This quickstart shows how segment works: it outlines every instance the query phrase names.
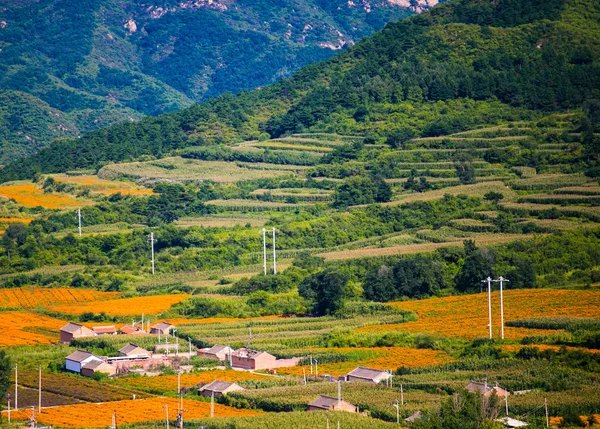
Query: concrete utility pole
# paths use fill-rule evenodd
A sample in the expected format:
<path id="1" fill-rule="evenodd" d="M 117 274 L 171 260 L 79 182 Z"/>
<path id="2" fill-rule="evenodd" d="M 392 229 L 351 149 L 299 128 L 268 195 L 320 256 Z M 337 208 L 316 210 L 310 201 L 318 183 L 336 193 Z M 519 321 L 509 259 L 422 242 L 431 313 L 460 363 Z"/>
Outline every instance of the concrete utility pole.
<path id="1" fill-rule="evenodd" d="M 547 404 L 547 400 L 545 397 L 544 402 L 545 413 L 546 421 L 546 427 L 549 427 L 549 417 Z"/>
<path id="2" fill-rule="evenodd" d="M 396 402 L 391 404 L 391 406 L 396 408 L 396 412 L 397 424 L 400 425 L 399 411 L 399 407 L 400 405 L 398 400 L 396 400 Z"/>
<path id="3" fill-rule="evenodd" d="M 177 393 L 180 394 L 181 392 L 180 384 L 181 382 L 181 373 L 182 372 L 178 371 L 177 378 Z"/>
<path id="4" fill-rule="evenodd" d="M 81 238 L 82 234 L 82 221 L 81 210 L 79 209 L 77 210 L 78 220 L 78 227 L 79 235 Z"/>
<path id="5" fill-rule="evenodd" d="M 117 429 L 116 422 L 116 411 L 113 411 L 112 418 L 112 429 Z"/>
<path id="6" fill-rule="evenodd" d="M 341 383 L 338 379 L 338 410 L 341 410 Z"/>
<path id="7" fill-rule="evenodd" d="M 506 279 L 505 279 L 501 276 L 499 277 L 500 287 L 500 305 L 501 325 L 501 338 L 504 339 L 504 316 L 503 297 L 503 281 L 509 282 L 508 281 L 510 280 Z"/>
<path id="8" fill-rule="evenodd" d="M 264 275 L 268 274 L 267 273 L 267 265 L 266 246 L 266 229 L 264 228 L 262 229 L 263 235 L 263 261 Z"/>
<path id="9" fill-rule="evenodd" d="M 211 399 L 210 414 L 210 418 L 214 418 L 214 391 L 212 391 L 211 394 Z"/>
<path id="10" fill-rule="evenodd" d="M 42 369 L 40 364 L 39 369 L 39 382 L 38 401 L 38 409 L 40 414 L 41 414 L 42 404 Z"/>
<path id="11" fill-rule="evenodd" d="M 154 276 L 155 272 L 155 267 L 154 248 L 154 244 L 156 240 L 155 240 L 153 232 L 152 233 L 151 231 L 149 240 L 151 244 L 151 259 L 152 273 Z"/>
<path id="12" fill-rule="evenodd" d="M 276 247 L 275 243 L 276 237 L 276 229 L 274 228 L 272 229 L 273 239 L 273 270 L 275 275 L 277 273 L 276 268 Z"/>
<path id="13" fill-rule="evenodd" d="M 490 276 L 486 279 L 481 281 L 483 283 L 487 283 L 488 299 L 488 323 L 489 333 L 489 337 L 491 340 L 493 336 L 492 333 L 492 326 L 491 305 L 491 284 L 492 280 Z"/>
<path id="14" fill-rule="evenodd" d="M 507 396 L 504 397 L 505 401 L 505 411 L 507 417 L 509 414 L 509 410 L 508 405 Z"/>
<path id="15" fill-rule="evenodd" d="M 401 383 L 400 387 L 401 399 L 401 404 L 404 405 L 404 399 L 403 390 L 403 386 Z"/>
<path id="16" fill-rule="evenodd" d="M 169 429 L 169 417 L 168 408 L 168 404 L 165 404 L 166 416 L 166 428 Z"/>
<path id="17" fill-rule="evenodd" d="M 15 364 L 15 393 L 14 406 L 14 410 L 18 410 L 18 366 L 19 365 Z"/>

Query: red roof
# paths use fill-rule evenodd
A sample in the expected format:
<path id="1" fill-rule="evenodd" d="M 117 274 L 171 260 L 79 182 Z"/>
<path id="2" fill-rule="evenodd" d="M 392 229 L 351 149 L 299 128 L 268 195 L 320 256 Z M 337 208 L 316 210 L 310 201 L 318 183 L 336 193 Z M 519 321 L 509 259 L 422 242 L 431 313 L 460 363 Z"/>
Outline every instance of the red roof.
<path id="1" fill-rule="evenodd" d="M 124 334 L 133 334 L 138 333 L 143 334 L 147 333 L 144 330 L 139 327 L 129 326 L 131 325 L 125 325 L 119 330 Z"/>
<path id="2" fill-rule="evenodd" d="M 93 327 L 92 330 L 96 333 L 116 333 L 116 329 L 115 326 L 101 326 L 99 327 Z"/>

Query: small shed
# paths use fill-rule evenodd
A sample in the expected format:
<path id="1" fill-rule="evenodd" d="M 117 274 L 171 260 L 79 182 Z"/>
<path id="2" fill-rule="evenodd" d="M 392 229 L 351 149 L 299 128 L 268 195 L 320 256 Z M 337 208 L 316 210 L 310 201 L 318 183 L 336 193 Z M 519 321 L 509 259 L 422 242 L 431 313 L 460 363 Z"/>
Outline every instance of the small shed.
<path id="1" fill-rule="evenodd" d="M 321 395 L 317 399 L 310 403 L 308 405 L 307 411 L 345 411 L 354 413 L 358 413 L 359 411 L 358 407 L 346 401 L 337 398 Z"/>
<path id="2" fill-rule="evenodd" d="M 300 358 L 278 359 L 274 356 L 264 351 L 259 351 L 246 348 L 240 348 L 232 353 L 232 367 L 252 370 L 269 369 L 273 369 L 285 367 L 297 366 L 301 360 Z"/>
<path id="3" fill-rule="evenodd" d="M 348 373 L 345 377 L 346 381 L 350 382 L 353 381 L 360 381 L 373 383 L 377 384 L 390 378 L 391 378 L 391 374 L 386 371 L 375 369 L 360 366 Z"/>
<path id="4" fill-rule="evenodd" d="M 422 418 L 423 417 L 423 413 L 419 410 L 420 411 L 417 411 L 410 416 L 405 419 L 405 420 L 407 427 L 411 427 L 409 426 L 415 421 Z"/>
<path id="5" fill-rule="evenodd" d="M 126 325 L 119 329 L 121 334 L 128 335 L 143 335 L 147 334 L 147 332 L 141 328 L 136 326 Z"/>
<path id="6" fill-rule="evenodd" d="M 74 339 L 86 337 L 93 337 L 94 333 L 91 329 L 76 323 L 70 322 L 66 325 L 60 329 L 60 343 L 69 344 Z"/>
<path id="7" fill-rule="evenodd" d="M 130 343 L 118 350 L 121 356 L 125 356 L 133 358 L 138 357 L 150 357 L 150 352 L 134 344 Z"/>
<path id="8" fill-rule="evenodd" d="M 103 362 L 103 359 L 87 351 L 77 350 L 66 357 L 65 362 L 66 370 L 71 371 L 77 373 L 81 373 L 82 367 L 90 362 L 95 361 Z"/>
<path id="9" fill-rule="evenodd" d="M 228 360 L 230 353 L 233 353 L 233 351 L 230 347 L 226 346 L 219 345 L 215 345 L 209 348 L 205 348 L 198 350 L 197 355 L 203 357 L 207 358 L 218 359 L 219 361 L 223 361 Z"/>
<path id="10" fill-rule="evenodd" d="M 245 389 L 235 383 L 227 382 L 219 380 L 215 380 L 207 385 L 202 386 L 199 390 L 199 394 L 203 396 L 210 397 L 214 394 L 215 398 L 225 395 L 231 392 L 240 391 Z"/>
<path id="11" fill-rule="evenodd" d="M 498 397 L 505 397 L 510 395 L 510 392 L 498 386 L 498 383 L 492 384 L 476 382 L 472 382 L 465 386 L 465 389 L 473 393 L 479 393 L 487 397 L 491 396 L 495 392 Z"/>
<path id="12" fill-rule="evenodd" d="M 502 418 L 497 419 L 497 421 L 501 423 L 506 427 L 511 428 L 515 428 L 524 427 L 528 426 L 528 423 L 518 420 L 507 416 Z"/>
<path id="13" fill-rule="evenodd" d="M 89 362 L 82 366 L 80 374 L 87 377 L 92 377 L 96 373 L 102 373 L 107 374 L 110 376 L 116 374 L 117 370 L 116 366 L 112 365 L 107 362 L 102 361 L 93 360 Z"/>
<path id="14" fill-rule="evenodd" d="M 95 336 L 116 335 L 117 333 L 115 326 L 99 326 L 97 327 L 93 327 L 92 329 L 94 333 L 94 337 Z"/>
<path id="15" fill-rule="evenodd" d="M 150 328 L 150 334 L 153 334 L 170 335 L 171 330 L 175 328 L 175 326 L 167 322 L 160 322 Z"/>

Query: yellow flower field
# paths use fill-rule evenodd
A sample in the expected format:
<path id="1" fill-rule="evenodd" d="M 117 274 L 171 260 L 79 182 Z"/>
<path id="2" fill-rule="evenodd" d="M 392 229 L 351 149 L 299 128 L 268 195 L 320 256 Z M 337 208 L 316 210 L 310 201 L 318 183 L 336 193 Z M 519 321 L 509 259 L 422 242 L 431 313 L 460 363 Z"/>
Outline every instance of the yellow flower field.
<path id="1" fill-rule="evenodd" d="M 429 332 L 451 337 L 459 337 L 471 339 L 488 336 L 487 319 L 487 293 L 391 303 L 394 307 L 415 312 L 419 315 L 418 321 L 395 325 L 376 325 L 362 328 L 358 331 L 382 331 L 395 330 L 413 332 Z M 504 292 L 504 308 L 505 322 L 525 318 L 549 316 L 595 317 L 600 306 L 600 294 L 590 291 L 540 289 L 531 289 L 527 290 L 510 290 Z M 518 339 L 530 335 L 541 335 L 553 332 L 549 330 L 505 327 L 505 337 L 509 339 Z M 499 292 L 492 292 L 492 321 L 494 336 L 500 337 Z"/>
<path id="2" fill-rule="evenodd" d="M 0 312 L 0 325 L 3 326 L 2 336 L 0 336 L 0 347 L 5 347 L 19 345 L 49 344 L 58 341 L 58 330 L 67 323 L 64 321 L 46 316 L 22 312 Z M 56 331 L 56 337 L 49 336 Z"/>
<path id="3" fill-rule="evenodd" d="M 184 294 L 173 294 L 171 295 L 149 296 L 91 302 L 82 304 L 62 305 L 54 306 L 50 307 L 51 310 L 67 314 L 80 314 L 85 312 L 102 313 L 112 316 L 125 316 L 142 314 L 151 315 L 163 312 L 172 306 L 190 297 L 190 295 Z"/>
<path id="4" fill-rule="evenodd" d="M 420 349 L 404 347 L 381 347 L 379 348 L 339 348 L 313 349 L 331 352 L 351 352 L 364 351 L 372 353 L 373 357 L 360 360 L 325 364 L 319 366 L 319 374 L 323 375 L 328 374 L 337 377 L 347 373 L 358 366 L 363 366 L 381 369 L 396 369 L 401 366 L 412 367 L 430 366 L 444 363 L 454 360 L 443 351 L 439 351 L 428 349 Z M 310 367 L 304 366 L 293 367 L 277 369 L 278 373 L 301 376 L 303 375 L 303 368 L 309 375 Z"/>
<path id="5" fill-rule="evenodd" d="M 27 217 L 2 217 L 4 218 L 0 218 L 0 223 L 22 223 L 27 224 L 31 223 L 34 219 L 35 218 Z"/>
<path id="6" fill-rule="evenodd" d="M 16 288 L 0 289 L 0 308 L 27 308 L 48 307 L 58 305 L 65 305 L 118 298 L 121 294 L 117 292 L 103 292 L 91 290 L 70 288 L 51 288 L 29 287 Z"/>
<path id="7" fill-rule="evenodd" d="M 85 205 L 93 205 L 93 201 L 78 200 L 72 196 L 65 194 L 49 193 L 45 193 L 40 189 L 31 183 L 17 183 L 0 186 L 0 195 L 10 199 L 14 199 L 19 204 L 28 207 L 35 207 L 39 206 L 50 209 L 59 209 L 76 208 Z"/>
<path id="8" fill-rule="evenodd" d="M 227 370 L 211 370 L 196 373 L 184 374 L 181 375 L 181 387 L 191 387 L 200 383 L 209 383 L 217 379 L 222 381 L 233 382 L 237 382 L 247 380 L 256 380 L 265 379 L 266 376 L 245 371 Z M 149 377 L 147 376 L 117 379 L 117 383 L 131 388 L 145 390 L 152 389 L 177 391 L 177 375 L 163 375 Z"/>
<path id="9" fill-rule="evenodd" d="M 112 415 L 116 412 L 117 425 L 150 421 L 164 421 L 166 417 L 165 405 L 168 405 L 168 414 L 171 421 L 176 420 L 179 405 L 179 401 L 175 398 L 151 398 L 104 403 L 90 403 L 61 406 L 43 409 L 41 414 L 37 415 L 38 421 L 43 424 L 72 428 L 85 427 L 96 427 L 103 428 L 112 424 Z M 191 400 L 183 400 L 184 419 L 194 419 L 210 417 L 210 403 Z M 237 409 L 219 404 L 214 404 L 214 417 L 247 416 L 253 416 L 259 414 L 257 411 Z M 13 419 L 26 420 L 30 415 L 30 410 L 21 410 L 10 414 Z"/>

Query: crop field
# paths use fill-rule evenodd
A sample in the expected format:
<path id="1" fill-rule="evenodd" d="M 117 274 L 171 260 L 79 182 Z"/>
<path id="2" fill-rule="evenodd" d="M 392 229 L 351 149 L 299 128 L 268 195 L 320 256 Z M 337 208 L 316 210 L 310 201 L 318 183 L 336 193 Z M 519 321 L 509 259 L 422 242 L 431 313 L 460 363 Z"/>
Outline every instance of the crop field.
<path id="1" fill-rule="evenodd" d="M 220 199 L 218 200 L 211 200 L 204 203 L 207 205 L 213 205 L 222 210 L 231 211 L 253 212 L 254 211 L 258 212 L 265 211 L 290 211 L 295 210 L 299 207 L 308 205 L 308 203 L 299 204 L 293 203 L 275 202 L 254 200 L 236 199 L 232 199 L 226 200 Z"/>
<path id="2" fill-rule="evenodd" d="M 407 311 L 415 312 L 419 316 L 418 320 L 397 325 L 376 325 L 359 329 L 363 332 L 380 332 L 390 330 L 397 330 L 417 333 L 426 332 L 451 337 L 472 339 L 487 336 L 487 293 L 405 302 L 391 303 L 394 307 Z M 529 317 L 550 316 L 596 317 L 600 302 L 600 294 L 593 291 L 580 291 L 537 289 L 528 290 L 507 290 L 504 294 L 504 313 L 506 322 Z M 544 335 L 553 331 L 547 330 L 505 327 L 506 338 L 518 339 L 531 335 Z M 492 292 L 493 331 L 495 336 L 499 336 L 499 292 Z"/>
<path id="3" fill-rule="evenodd" d="M 189 388 L 201 384 L 207 384 L 215 380 L 218 380 L 237 383 L 249 380 L 262 380 L 269 379 L 268 376 L 245 371 L 225 370 L 216 369 L 208 371 L 190 373 L 181 375 L 181 388 L 185 387 Z M 177 391 L 178 379 L 176 375 L 162 375 L 153 377 L 143 376 L 137 376 L 121 378 L 114 383 L 117 385 L 153 393 L 157 393 L 161 394 L 169 391 L 173 392 Z"/>
<path id="4" fill-rule="evenodd" d="M 384 203 L 383 205 L 395 205 L 417 201 L 426 201 L 440 199 L 444 197 L 444 195 L 452 195 L 454 196 L 462 194 L 472 196 L 482 196 L 491 191 L 501 193 L 504 197 L 503 201 L 512 201 L 516 198 L 516 194 L 505 186 L 501 181 L 493 181 L 491 182 L 486 182 L 469 185 L 464 185 L 456 186 L 420 193 L 407 194 L 399 196 L 399 199 L 388 203 Z"/>
<path id="5" fill-rule="evenodd" d="M 140 315 L 143 313 L 147 315 L 151 315 L 160 313 L 168 309 L 173 305 L 182 301 L 190 296 L 185 294 L 175 294 L 171 295 L 163 295 L 139 297 L 98 301 L 86 303 L 78 304 L 51 306 L 50 310 L 66 314 L 80 314 L 85 312 L 100 313 L 104 313 L 111 316 L 119 316 Z"/>
<path id="6" fill-rule="evenodd" d="M 500 208 L 518 213 L 523 212 L 533 215 L 537 215 L 551 211 L 556 211 L 563 215 L 583 218 L 591 220 L 596 222 L 600 222 L 600 207 L 570 206 L 565 206 L 550 204 L 522 203 L 512 203 L 508 202 L 499 204 Z"/>
<path id="7" fill-rule="evenodd" d="M 220 228 L 242 227 L 249 224 L 253 227 L 262 227 L 267 221 L 267 219 L 254 216 L 246 216 L 242 215 L 234 216 L 225 216 L 186 217 L 176 220 L 176 225 L 182 227 L 192 227 L 194 226 Z"/>
<path id="8" fill-rule="evenodd" d="M 81 190 L 89 190 L 96 194 L 107 195 L 111 195 L 119 193 L 125 195 L 143 196 L 144 195 L 152 195 L 153 193 L 151 189 L 141 187 L 131 182 L 104 180 L 95 175 L 88 175 L 72 176 L 64 174 L 58 175 L 49 175 L 58 183 L 66 183 L 74 185 Z"/>
<path id="9" fill-rule="evenodd" d="M 38 417 L 38 421 L 44 424 L 72 428 L 102 428 L 112 424 L 113 413 L 115 413 L 118 425 L 149 421 L 164 421 L 166 416 L 166 404 L 168 408 L 169 420 L 175 421 L 180 400 L 173 398 L 149 398 L 114 402 L 109 405 L 101 403 L 90 403 L 61 406 L 44 409 Z M 184 399 L 183 404 L 186 411 L 185 418 L 190 419 L 210 417 L 210 403 Z M 214 404 L 214 417 L 243 416 L 257 416 L 258 412 L 250 410 L 242 410 L 225 406 L 220 404 Z M 12 414 L 13 418 L 27 419 L 30 414 L 26 409 Z"/>
<path id="10" fill-rule="evenodd" d="M 564 174 L 553 174 L 539 175 L 539 174 L 529 178 L 511 181 L 510 186 L 512 189 L 519 190 L 547 190 L 565 187 L 576 186 L 582 185 L 589 181 L 589 179 L 582 175 Z"/>
<path id="11" fill-rule="evenodd" d="M 76 198 L 68 194 L 56 193 L 47 193 L 30 182 L 13 182 L 3 184 L 0 188 L 0 196 L 15 200 L 19 204 L 25 207 L 41 207 L 49 209 L 71 209 L 80 207 L 86 205 L 93 205 L 94 202 L 80 198 Z"/>
<path id="12" fill-rule="evenodd" d="M 280 166 L 276 169 L 270 169 L 271 164 L 265 164 L 265 169 L 259 169 L 259 165 L 254 169 L 247 168 L 235 163 L 219 161 L 204 161 L 172 157 L 156 161 L 138 162 L 108 165 L 100 170 L 98 174 L 100 178 L 109 180 L 121 177 L 128 177 L 140 180 L 157 179 L 167 179 L 185 182 L 209 180 L 224 183 L 232 183 L 240 181 L 283 176 L 293 174 L 293 170 L 282 168 L 286 166 Z"/>
<path id="13" fill-rule="evenodd" d="M 318 255 L 329 261 L 366 258 L 395 255 L 405 255 L 432 252 L 442 247 L 461 246 L 464 239 L 453 238 L 451 241 L 443 242 L 436 242 L 404 245 L 385 247 L 373 247 L 322 253 Z M 523 239 L 531 238 L 531 235 L 519 234 L 483 234 L 469 233 L 467 237 L 474 240 L 477 245 L 486 245 L 503 243 Z M 418 234 L 417 238 L 422 238 Z"/>
<path id="14" fill-rule="evenodd" d="M 51 288 L 29 287 L 16 288 L 0 289 L 0 308 L 25 308 L 30 309 L 40 307 L 48 307 L 60 305 L 71 305 L 71 304 L 105 300 L 116 298 L 122 294 L 115 292 L 103 292 L 91 290 L 70 288 Z"/>
<path id="15" fill-rule="evenodd" d="M 365 354 L 370 356 L 365 358 L 334 363 L 325 363 L 319 365 L 319 374 L 327 374 L 337 377 L 346 374 L 358 366 L 363 366 L 373 368 L 382 368 L 390 370 L 401 367 L 417 367 L 438 365 L 449 362 L 453 360 L 448 354 L 442 351 L 427 349 L 421 349 L 405 347 L 380 347 L 376 348 L 338 348 L 316 349 L 308 349 L 305 351 L 309 354 L 313 351 L 325 351 L 335 353 Z M 307 365 L 279 369 L 277 373 L 301 376 L 303 377 L 304 371 L 309 375 L 309 368 Z"/>
<path id="16" fill-rule="evenodd" d="M 5 311 L 0 313 L 0 323 L 3 327 L 3 334 L 0 338 L 0 347 L 4 347 L 20 345 L 49 344 L 58 341 L 59 335 L 59 329 L 67 323 L 64 321 L 46 316 L 24 312 Z"/>

